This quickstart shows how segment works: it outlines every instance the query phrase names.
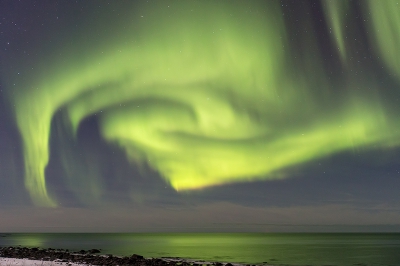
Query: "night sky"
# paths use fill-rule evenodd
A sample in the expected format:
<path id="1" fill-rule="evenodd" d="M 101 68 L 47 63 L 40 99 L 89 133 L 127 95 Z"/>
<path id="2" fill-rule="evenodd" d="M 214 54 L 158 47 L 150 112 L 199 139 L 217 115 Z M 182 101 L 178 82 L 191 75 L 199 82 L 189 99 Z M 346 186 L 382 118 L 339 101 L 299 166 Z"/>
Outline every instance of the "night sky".
<path id="1" fill-rule="evenodd" d="M 0 231 L 41 232 L 131 231 L 135 232 L 184 231 L 257 231 L 263 232 L 300 231 L 400 231 L 400 0 L 244 1 L 167 1 L 138 1 L 0 0 Z"/>

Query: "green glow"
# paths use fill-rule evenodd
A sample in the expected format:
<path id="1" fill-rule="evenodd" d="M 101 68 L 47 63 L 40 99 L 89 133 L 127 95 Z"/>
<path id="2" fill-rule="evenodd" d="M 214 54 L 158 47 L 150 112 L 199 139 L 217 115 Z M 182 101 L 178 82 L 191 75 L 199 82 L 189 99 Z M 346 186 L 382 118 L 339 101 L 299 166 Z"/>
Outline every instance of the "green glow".
<path id="1" fill-rule="evenodd" d="M 103 131 L 106 138 L 114 140 L 127 150 L 127 154 L 133 159 L 138 160 L 138 156 L 163 173 L 176 190 L 194 189 L 212 185 L 241 181 L 280 177 L 275 174 L 267 175 L 282 168 L 341 150 L 370 144 L 388 137 L 388 133 L 380 132 L 379 126 L 387 128 L 383 114 L 371 112 L 367 106 L 359 107 L 339 115 L 328 122 L 324 122 L 308 125 L 302 128 L 286 132 L 285 128 L 268 129 L 267 126 L 261 128 L 256 124 L 252 124 L 237 111 L 236 116 L 236 121 L 223 130 L 230 132 L 229 136 L 223 137 L 217 133 L 220 129 L 218 125 L 203 124 L 196 119 L 196 115 L 181 107 L 172 107 L 155 103 L 140 110 L 134 107 L 108 112 L 103 121 Z M 210 119 L 223 120 L 226 116 L 211 111 L 207 114 Z M 142 158 L 138 154 L 138 150 L 143 152 Z M 349 117 L 348 112 L 354 115 Z"/>
<path id="2" fill-rule="evenodd" d="M 345 25 L 348 20 L 346 17 L 349 10 L 349 1 L 345 0 L 324 0 L 322 2 L 325 12 L 327 21 L 334 38 L 334 42 L 335 42 L 340 54 L 342 61 L 345 61 L 346 57 L 345 36 L 344 32 L 346 25 Z"/>
<path id="3" fill-rule="evenodd" d="M 25 185 L 37 205 L 56 206 L 47 193 L 44 171 L 49 159 L 49 140 L 51 119 L 60 108 L 67 113 L 71 128 L 75 132 L 84 118 L 95 114 L 99 116 L 101 135 L 110 142 L 118 144 L 132 161 L 148 164 L 155 169 L 177 190 L 196 189 L 208 186 L 259 179 L 264 180 L 284 177 L 283 173 L 288 167 L 347 149 L 392 143 L 395 137 L 389 116 L 374 93 L 356 90 L 349 85 L 347 94 L 334 98 L 335 94 L 321 69 L 321 59 L 310 57 L 302 70 L 294 69 L 288 50 L 289 44 L 278 1 L 269 1 L 270 8 L 263 10 L 254 4 L 250 10 L 248 2 L 198 2 L 184 1 L 172 16 L 163 8 L 143 7 L 143 16 L 128 20 L 111 36 L 107 36 L 98 44 L 98 35 L 90 37 L 88 43 L 63 47 L 62 53 L 44 64 L 11 98 L 15 105 L 16 120 L 23 139 L 26 171 Z M 342 30 L 346 3 L 342 1 L 340 6 L 329 0 L 325 5 L 342 57 L 346 57 Z M 382 51 L 393 68 L 399 70 L 399 59 L 395 51 L 397 39 L 385 45 Z M 374 16 L 392 8 L 393 2 L 387 1 L 385 5 L 375 4 L 374 0 L 369 2 Z M 391 28 L 400 16 L 392 13 L 386 23 Z M 298 72 L 311 73 L 315 76 L 294 75 Z M 94 194 L 100 195 L 101 186 L 97 186 Z"/>
<path id="4" fill-rule="evenodd" d="M 43 105 L 39 106 L 31 102 L 30 95 L 28 92 L 27 94 L 21 95 L 16 101 L 16 116 L 18 125 L 22 136 L 23 142 L 25 166 L 25 185 L 33 200 L 37 205 L 50 206 L 55 206 L 55 204 L 49 197 L 46 188 L 44 171 L 49 159 L 48 148 L 48 142 L 50 131 L 51 113 L 50 104 L 46 103 L 44 98 L 42 101 Z"/>
<path id="5" fill-rule="evenodd" d="M 399 1 L 394 0 L 378 1 L 368 0 L 368 9 L 366 9 L 366 13 L 372 17 L 369 24 L 373 33 L 369 35 L 371 38 L 371 42 L 374 44 L 378 54 L 381 55 L 383 60 L 394 74 L 399 78 L 400 76 L 400 56 L 399 52 L 400 42 L 400 5 Z"/>

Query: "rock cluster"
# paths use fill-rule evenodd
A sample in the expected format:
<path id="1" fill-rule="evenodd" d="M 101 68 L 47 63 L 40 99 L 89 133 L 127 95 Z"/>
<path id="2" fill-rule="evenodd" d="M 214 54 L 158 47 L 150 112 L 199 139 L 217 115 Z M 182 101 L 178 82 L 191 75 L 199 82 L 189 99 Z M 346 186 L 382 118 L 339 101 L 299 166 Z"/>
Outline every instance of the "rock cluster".
<path id="1" fill-rule="evenodd" d="M 124 265 L 145 266 L 201 266 L 201 264 L 193 263 L 177 259 L 173 260 L 154 258 L 145 258 L 142 256 L 135 254 L 131 256 L 119 257 L 111 255 L 99 255 L 100 251 L 96 249 L 75 251 L 71 252 L 69 250 L 55 249 L 47 248 L 49 249 L 19 247 L 4 247 L 0 249 L 0 257 L 49 261 L 69 262 L 86 264 L 89 265 L 101 265 L 120 266 Z M 214 266 L 222 266 L 222 263 L 215 263 Z M 229 262 L 226 266 L 232 266 Z"/>

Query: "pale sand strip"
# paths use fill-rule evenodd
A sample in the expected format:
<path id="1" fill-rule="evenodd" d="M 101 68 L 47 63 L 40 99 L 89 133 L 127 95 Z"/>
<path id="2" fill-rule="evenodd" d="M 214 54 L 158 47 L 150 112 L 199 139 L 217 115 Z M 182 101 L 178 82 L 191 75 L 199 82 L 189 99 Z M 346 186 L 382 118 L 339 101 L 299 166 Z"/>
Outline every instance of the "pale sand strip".
<path id="1" fill-rule="evenodd" d="M 88 266 L 88 264 L 78 264 L 69 262 L 49 261 L 33 260 L 25 259 L 5 258 L 0 257 L 0 265 L 3 266 Z"/>
<path id="2" fill-rule="evenodd" d="M 97 266 L 90 264 L 79 264 L 71 262 L 50 261 L 32 260 L 26 259 L 6 258 L 0 257 L 0 266 Z M 206 261 L 200 261 L 187 259 L 187 260 L 179 258 L 163 258 L 161 259 L 167 262 L 173 262 L 177 263 L 185 261 L 191 263 L 193 263 L 204 266 L 210 266 L 214 264 L 214 263 Z M 245 266 L 245 264 L 235 263 L 222 263 L 221 266 Z M 275 266 L 273 265 L 268 265 L 269 266 Z M 261 266 L 263 265 L 258 265 Z"/>

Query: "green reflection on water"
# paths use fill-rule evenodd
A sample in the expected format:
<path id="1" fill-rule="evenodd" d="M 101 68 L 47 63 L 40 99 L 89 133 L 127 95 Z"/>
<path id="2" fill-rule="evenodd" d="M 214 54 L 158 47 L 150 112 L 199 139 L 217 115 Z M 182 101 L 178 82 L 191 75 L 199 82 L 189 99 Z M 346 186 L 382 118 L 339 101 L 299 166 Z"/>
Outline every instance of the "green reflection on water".
<path id="1" fill-rule="evenodd" d="M 260 234 L 255 233 L 215 234 L 211 233 L 207 234 L 201 233 L 189 234 L 185 233 L 179 234 L 172 234 L 13 234 L 9 236 L 0 238 L 0 246 L 15 245 L 60 248 L 75 250 L 97 248 L 106 254 L 123 255 L 139 254 L 148 257 L 181 257 L 209 261 L 232 262 L 251 264 L 257 264 L 266 263 L 276 265 L 341 265 L 345 266 L 357 264 L 374 265 L 400 265 L 400 234 L 311 234 L 307 233 L 299 234 L 286 233 Z"/>

